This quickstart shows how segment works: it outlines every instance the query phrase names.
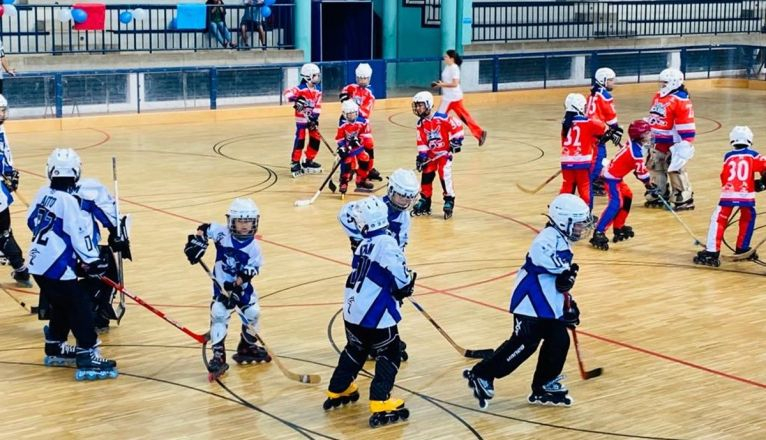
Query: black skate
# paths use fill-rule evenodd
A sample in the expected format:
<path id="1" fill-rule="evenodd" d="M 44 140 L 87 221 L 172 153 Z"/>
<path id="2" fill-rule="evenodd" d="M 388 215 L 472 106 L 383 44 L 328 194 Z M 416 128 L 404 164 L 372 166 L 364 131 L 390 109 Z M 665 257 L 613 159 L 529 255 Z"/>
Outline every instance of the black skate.
<path id="1" fill-rule="evenodd" d="M 22 266 L 21 268 L 13 270 L 11 274 L 14 279 L 19 287 L 25 288 L 29 288 L 34 287 L 30 279 L 29 269 L 25 266 Z"/>
<path id="2" fill-rule="evenodd" d="M 614 233 L 613 242 L 616 243 L 621 241 L 625 241 L 636 236 L 631 226 L 625 226 L 621 228 L 614 228 Z"/>
<path id="3" fill-rule="evenodd" d="M 714 267 L 719 267 L 720 265 L 719 252 L 712 252 L 705 250 L 699 251 L 697 255 L 693 258 L 693 263 L 703 265 Z"/>
<path id="4" fill-rule="evenodd" d="M 431 215 L 431 199 L 425 197 L 421 195 L 421 197 L 418 201 L 413 208 L 411 212 L 411 216 L 418 216 Z"/>
<path id="5" fill-rule="evenodd" d="M 676 203 L 675 203 L 673 207 L 675 211 L 680 211 L 693 210 L 695 209 L 694 200 L 690 199 L 684 202 Z"/>
<path id="6" fill-rule="evenodd" d="M 539 389 L 533 389 L 528 398 L 528 403 L 539 405 L 568 406 L 572 406 L 573 400 L 568 394 L 568 390 L 559 380 L 563 380 L 563 376 L 559 376 L 543 386 Z"/>
<path id="7" fill-rule="evenodd" d="M 378 181 L 383 181 L 383 179 L 381 175 L 377 169 L 373 168 L 368 172 L 367 178 L 371 180 Z"/>
<path id="8" fill-rule="evenodd" d="M 49 328 L 46 324 L 43 329 L 45 340 L 45 351 L 44 364 L 47 366 L 75 366 L 76 362 L 76 348 L 70 345 L 65 341 L 53 341 L 49 334 Z"/>
<path id="9" fill-rule="evenodd" d="M 322 169 L 321 164 L 309 159 L 307 159 L 303 162 L 302 166 L 304 171 L 304 173 L 311 174 L 318 174 L 322 172 Z"/>
<path id="10" fill-rule="evenodd" d="M 494 392 L 493 381 L 481 378 L 474 374 L 471 369 L 465 369 L 463 372 L 463 376 L 468 382 L 468 387 L 472 389 L 474 397 L 478 400 L 479 406 L 482 409 L 487 409 L 489 402 L 494 396 Z"/>
<path id="11" fill-rule="evenodd" d="M 300 162 L 294 161 L 292 163 L 291 161 L 291 166 L 290 171 L 293 178 L 300 176 L 303 172 Z"/>
<path id="12" fill-rule="evenodd" d="M 666 208 L 665 204 L 659 199 L 655 200 L 647 200 L 643 205 L 647 208 L 656 209 L 662 209 Z"/>
<path id="13" fill-rule="evenodd" d="M 444 196 L 444 206 L 443 204 L 444 219 L 446 220 L 452 217 L 453 214 L 455 197 L 453 196 Z"/>
<path id="14" fill-rule="evenodd" d="M 98 348 L 94 348 L 86 349 L 76 348 L 76 365 L 77 369 L 75 373 L 75 379 L 79 381 L 88 380 L 95 380 L 112 378 L 116 378 L 118 374 L 115 361 L 106 359 L 101 357 Z"/>
<path id="15" fill-rule="evenodd" d="M 330 391 L 327 391 L 327 398 L 323 404 L 323 409 L 328 410 L 332 408 L 336 408 L 344 404 L 344 406 L 350 402 L 356 402 L 361 397 L 358 391 L 358 387 L 353 381 L 346 390 L 340 393 L 334 393 Z"/>
<path id="16" fill-rule="evenodd" d="M 370 411 L 372 414 L 369 419 L 369 423 L 370 427 L 375 428 L 381 425 L 385 425 L 389 423 L 394 423 L 400 420 L 407 420 L 409 416 L 409 410 L 405 406 L 403 399 L 394 399 L 390 398 L 385 401 L 380 401 L 370 400 Z"/>
<path id="17" fill-rule="evenodd" d="M 609 249 L 609 240 L 603 232 L 594 231 L 593 237 L 589 241 L 592 246 L 597 249 L 605 251 Z"/>
<path id="18" fill-rule="evenodd" d="M 229 369 L 229 365 L 226 363 L 225 354 L 225 349 L 224 344 L 221 343 L 213 345 L 213 357 L 207 365 L 208 373 L 208 381 L 213 382 L 225 373 Z"/>
<path id="19" fill-rule="evenodd" d="M 247 364 L 265 362 L 270 362 L 272 359 L 268 353 L 264 348 L 254 344 L 251 345 L 242 340 L 241 340 L 238 346 L 237 351 L 231 358 L 237 363 L 240 364 L 246 363 Z"/>
<path id="20" fill-rule="evenodd" d="M 749 248 L 736 248 L 735 253 L 735 255 L 741 254 L 745 254 L 751 251 L 751 247 L 747 247 Z M 744 259 L 742 260 L 746 261 L 750 260 L 751 261 L 755 261 L 759 260 L 759 256 L 756 251 L 751 254 L 751 255 Z"/>
<path id="21" fill-rule="evenodd" d="M 488 134 L 486 130 L 483 130 L 481 136 L 478 141 L 478 146 L 480 147 L 484 145 L 486 141 L 487 135 Z"/>
<path id="22" fill-rule="evenodd" d="M 368 181 L 367 180 L 363 180 L 356 183 L 356 187 L 355 191 L 358 192 L 370 193 L 374 189 L 374 185 Z"/>

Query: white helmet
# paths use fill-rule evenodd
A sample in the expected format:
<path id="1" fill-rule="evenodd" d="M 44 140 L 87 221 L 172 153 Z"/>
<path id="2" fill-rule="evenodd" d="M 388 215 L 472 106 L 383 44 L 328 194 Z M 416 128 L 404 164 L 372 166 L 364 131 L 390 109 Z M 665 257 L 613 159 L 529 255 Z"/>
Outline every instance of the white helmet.
<path id="1" fill-rule="evenodd" d="M 607 88 L 607 81 L 612 80 L 616 78 L 616 73 L 610 68 L 604 67 L 596 70 L 594 78 L 596 84 L 602 87 Z"/>
<path id="2" fill-rule="evenodd" d="M 8 103 L 5 97 L 1 94 L 0 95 L 0 111 L 6 111 L 8 107 Z M 7 113 L 3 113 L 5 114 L 0 115 L 0 124 L 3 124 L 7 117 Z"/>
<path id="3" fill-rule="evenodd" d="M 81 161 L 79 156 L 72 148 L 56 148 L 50 155 L 47 161 L 46 172 L 49 179 L 65 177 L 70 177 L 75 179 L 76 182 L 79 178 L 81 173 Z"/>
<path id="4" fill-rule="evenodd" d="M 7 108 L 8 106 L 8 102 L 4 95 L 0 94 L 0 108 Z"/>
<path id="5" fill-rule="evenodd" d="M 571 93 L 566 96 L 565 102 L 565 107 L 566 111 L 576 112 L 580 114 L 585 114 L 586 98 L 581 94 L 575 93 Z"/>
<path id="6" fill-rule="evenodd" d="M 419 193 L 419 185 L 418 180 L 415 174 L 412 170 L 400 168 L 393 172 L 389 179 L 387 190 L 387 197 L 390 204 L 394 209 L 401 211 L 408 210 L 413 204 Z"/>
<path id="7" fill-rule="evenodd" d="M 683 85 L 684 80 L 684 76 L 682 72 L 675 68 L 667 68 L 662 71 L 659 75 L 659 81 L 663 83 L 660 89 L 660 96 L 662 97 L 666 96 L 673 91 L 679 88 Z"/>
<path id="8" fill-rule="evenodd" d="M 366 63 L 361 63 L 356 67 L 355 72 L 356 80 L 358 85 L 365 87 L 369 85 L 372 74 L 372 69 L 370 65 Z"/>
<path id="9" fill-rule="evenodd" d="M 387 228 L 389 224 L 388 221 L 388 209 L 382 199 L 376 196 L 370 196 L 355 203 L 352 212 L 353 219 L 363 236 L 375 231 Z"/>
<path id="10" fill-rule="evenodd" d="M 592 219 L 588 205 L 579 197 L 572 194 L 559 194 L 552 202 L 549 206 L 548 216 L 554 227 L 571 241 L 577 241 L 582 238 L 584 232 L 592 226 Z"/>
<path id="11" fill-rule="evenodd" d="M 226 214 L 227 222 L 230 232 L 235 238 L 242 239 L 252 238 L 257 231 L 260 217 L 260 212 L 257 206 L 253 200 L 248 198 L 236 198 L 231 204 Z M 236 220 L 252 221 L 249 231 L 241 232 L 237 230 Z"/>
<path id="12" fill-rule="evenodd" d="M 341 105 L 341 111 L 343 116 L 346 120 L 350 122 L 354 122 L 358 117 L 359 107 L 357 103 L 352 99 L 348 99 L 343 101 Z M 351 114 L 354 114 L 353 118 L 348 116 Z"/>
<path id="13" fill-rule="evenodd" d="M 748 126 L 734 126 L 729 135 L 730 144 L 734 146 L 744 146 L 748 147 L 752 146 L 753 138 L 753 134 L 751 130 Z"/>
<path id="14" fill-rule="evenodd" d="M 433 107 L 433 96 L 430 92 L 426 91 L 422 91 L 413 96 L 412 103 L 412 107 L 413 113 L 417 116 L 421 117 L 425 117 L 429 115 L 431 110 Z M 425 109 L 422 114 L 418 112 L 417 107 L 418 103 L 422 103 L 425 105 Z"/>
<path id="15" fill-rule="evenodd" d="M 320 68 L 315 64 L 309 63 L 302 65 L 300 71 L 300 75 L 303 80 L 317 84 L 321 82 L 320 75 Z"/>

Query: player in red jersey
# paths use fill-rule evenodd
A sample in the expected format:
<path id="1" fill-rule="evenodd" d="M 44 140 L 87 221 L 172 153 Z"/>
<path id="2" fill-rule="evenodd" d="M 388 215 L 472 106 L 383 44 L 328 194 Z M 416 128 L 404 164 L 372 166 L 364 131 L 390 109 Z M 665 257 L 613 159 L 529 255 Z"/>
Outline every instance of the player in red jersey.
<path id="1" fill-rule="evenodd" d="M 350 99 L 356 102 L 359 108 L 359 115 L 369 122 L 375 101 L 375 97 L 370 87 L 370 82 L 372 74 L 372 69 L 370 65 L 366 63 L 360 63 L 355 70 L 356 82 L 345 86 L 340 93 L 340 101 L 342 103 Z M 369 169 L 368 178 L 371 180 L 382 181 L 381 175 L 374 167 L 374 145 L 371 141 L 369 145 L 365 145 L 364 149 L 369 157 Z"/>
<path id="2" fill-rule="evenodd" d="M 595 72 L 594 79 L 594 84 L 588 97 L 587 109 L 586 116 L 590 118 L 596 118 L 607 124 L 611 128 L 617 131 L 622 135 L 622 128 L 619 127 L 613 97 L 611 93 L 615 84 L 616 74 L 611 68 L 600 68 Z M 592 191 L 592 196 L 597 195 L 605 195 L 604 183 L 601 178 L 601 174 L 603 167 L 603 162 L 607 155 L 606 140 L 605 139 L 598 141 L 596 151 L 594 151 L 593 160 L 591 171 Z"/>
<path id="3" fill-rule="evenodd" d="M 373 189 L 373 185 L 366 180 L 368 175 L 370 159 L 367 152 L 367 147 L 373 144 L 373 139 L 366 119 L 359 114 L 360 110 L 355 101 L 350 99 L 342 103 L 342 113 L 341 118 L 335 139 L 338 145 L 338 154 L 341 161 L 341 173 L 339 190 L 342 195 L 346 193 L 351 176 L 356 171 L 356 185 L 357 189 L 368 191 Z"/>
<path id="4" fill-rule="evenodd" d="M 756 214 L 755 207 L 755 192 L 766 190 L 766 158 L 752 148 L 753 134 L 748 126 L 735 126 L 730 133 L 730 144 L 735 148 L 724 155 L 724 163 L 720 178 L 722 188 L 718 206 L 712 214 L 707 239 L 706 249 L 700 252 L 693 258 L 693 262 L 697 264 L 716 266 L 720 265 L 720 247 L 724 231 L 734 208 L 739 208 L 740 214 L 738 234 L 735 253 L 747 253 L 750 249 L 750 243 L 754 227 Z M 760 172 L 761 178 L 756 180 L 754 174 Z M 759 258 L 755 253 L 748 258 L 753 259 Z"/>
<path id="5" fill-rule="evenodd" d="M 302 66 L 300 70 L 301 81 L 299 85 L 285 91 L 284 95 L 288 102 L 292 102 L 295 110 L 296 132 L 291 158 L 291 173 L 294 178 L 302 173 L 320 173 L 322 169 L 320 164 L 314 161 L 319 149 L 320 141 L 320 136 L 317 130 L 321 108 L 322 93 L 320 85 L 321 76 L 319 67 L 315 64 L 309 63 Z M 301 163 L 302 152 L 305 144 L 306 132 L 308 132 L 309 140 L 305 155 L 305 160 Z"/>
<path id="6" fill-rule="evenodd" d="M 420 118 L 417 123 L 417 144 L 418 154 L 416 160 L 416 169 L 422 173 L 421 182 L 421 196 L 411 214 L 417 216 L 431 214 L 431 206 L 432 184 L 438 170 L 443 193 L 444 205 L 443 210 L 445 219 L 449 219 L 453 214 L 455 197 L 452 178 L 452 164 L 453 154 L 458 153 L 461 149 L 464 136 L 463 126 L 459 121 L 441 113 L 432 113 L 433 105 L 433 95 L 429 92 L 424 91 L 418 93 L 413 97 L 412 106 L 413 113 Z"/>

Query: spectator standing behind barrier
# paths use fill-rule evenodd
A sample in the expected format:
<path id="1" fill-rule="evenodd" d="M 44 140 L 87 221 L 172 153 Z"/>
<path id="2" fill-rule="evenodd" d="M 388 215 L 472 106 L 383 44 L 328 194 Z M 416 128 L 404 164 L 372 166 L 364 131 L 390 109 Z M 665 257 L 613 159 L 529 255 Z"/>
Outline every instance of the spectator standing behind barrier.
<path id="1" fill-rule="evenodd" d="M 7 61 L 5 54 L 3 45 L 0 39 L 0 64 L 2 65 L 2 71 L 0 71 L 0 94 L 4 94 L 3 87 L 3 70 L 12 76 L 16 75 L 15 69 L 10 68 Z"/>
<path id="2" fill-rule="evenodd" d="M 245 7 L 245 12 L 240 23 L 240 28 L 241 42 L 240 47 L 248 48 L 248 33 L 254 31 L 258 32 L 261 45 L 263 50 L 266 51 L 266 36 L 264 28 L 264 20 L 262 14 L 262 8 L 264 4 L 264 0 L 242 0 L 242 2 Z"/>
<path id="3" fill-rule="evenodd" d="M 225 21 L 226 12 L 223 6 L 223 0 L 206 0 L 207 10 L 208 29 L 211 35 L 224 47 L 236 48 L 236 44 L 232 42 L 232 38 Z"/>

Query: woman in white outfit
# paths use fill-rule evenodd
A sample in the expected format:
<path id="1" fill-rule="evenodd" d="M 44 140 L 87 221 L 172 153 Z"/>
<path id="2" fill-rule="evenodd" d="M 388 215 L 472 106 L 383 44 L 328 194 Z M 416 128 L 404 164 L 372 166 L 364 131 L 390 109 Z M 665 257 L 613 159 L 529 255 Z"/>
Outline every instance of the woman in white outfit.
<path id="1" fill-rule="evenodd" d="M 463 93 L 460 83 L 460 71 L 459 67 L 462 63 L 462 58 L 452 49 L 445 52 L 444 59 L 445 67 L 441 75 L 441 80 L 433 83 L 432 86 L 436 88 L 441 88 L 442 92 L 442 101 L 437 112 L 446 114 L 451 110 L 468 126 L 472 134 L 478 141 L 480 147 L 486 142 L 487 131 L 481 128 L 463 105 Z"/>

